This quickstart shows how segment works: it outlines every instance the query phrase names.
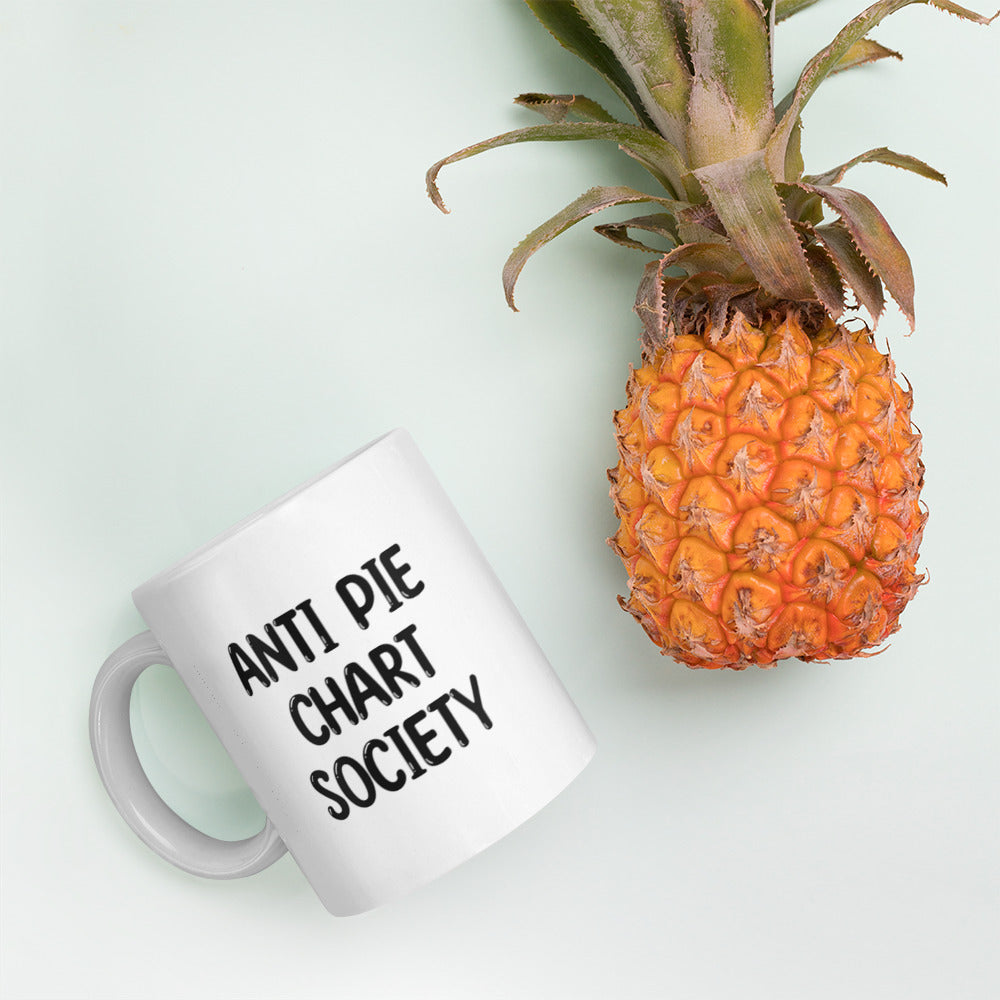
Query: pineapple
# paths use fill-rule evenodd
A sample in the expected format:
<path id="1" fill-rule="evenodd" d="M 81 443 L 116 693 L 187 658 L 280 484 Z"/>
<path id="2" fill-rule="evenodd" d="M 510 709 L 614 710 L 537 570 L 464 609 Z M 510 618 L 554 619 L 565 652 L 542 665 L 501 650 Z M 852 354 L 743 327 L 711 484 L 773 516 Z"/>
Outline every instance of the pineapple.
<path id="1" fill-rule="evenodd" d="M 565 47 L 597 69 L 636 118 L 624 123 L 583 95 L 523 94 L 515 100 L 548 120 L 468 147 L 436 163 L 427 174 L 429 195 L 444 212 L 436 177 L 443 166 L 493 148 L 523 141 L 610 140 L 645 167 L 657 184 L 654 192 L 622 186 L 592 188 L 527 236 L 504 265 L 503 284 L 512 309 L 515 281 L 532 253 L 574 224 L 612 205 L 646 205 L 647 214 L 595 229 L 619 245 L 653 255 L 641 276 L 635 309 L 641 321 L 642 366 L 628 375 L 625 406 L 614 415 L 620 461 L 608 474 L 619 528 L 610 542 L 628 573 L 629 597 L 618 599 L 663 652 L 694 668 L 767 666 L 787 657 L 816 661 L 872 654 L 898 627 L 901 612 L 926 578 L 915 569 L 923 527 L 921 437 L 911 419 L 912 391 L 898 382 L 891 357 L 872 338 L 888 292 L 913 328 L 913 278 L 909 258 L 880 212 L 866 196 L 840 184 L 848 170 L 862 162 L 884 163 L 944 183 L 943 175 L 914 157 L 877 147 L 820 174 L 805 174 L 800 145 L 803 107 L 827 76 L 898 55 L 867 36 L 886 16 L 911 3 L 921 2 L 984 25 L 992 20 L 945 0 L 881 0 L 856 17 L 806 65 L 791 93 L 774 101 L 772 59 L 776 25 L 817 0 L 525 0 L 541 22 Z M 862 306 L 871 318 L 872 329 L 857 313 Z"/>

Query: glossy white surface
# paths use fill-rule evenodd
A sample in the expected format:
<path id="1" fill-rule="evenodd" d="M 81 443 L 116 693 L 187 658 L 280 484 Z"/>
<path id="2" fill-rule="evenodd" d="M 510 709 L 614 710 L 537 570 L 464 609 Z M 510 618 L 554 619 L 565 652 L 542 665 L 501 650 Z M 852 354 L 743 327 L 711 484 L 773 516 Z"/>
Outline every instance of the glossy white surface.
<path id="1" fill-rule="evenodd" d="M 255 875 L 289 851 L 326 908 L 335 916 L 355 915 L 396 899 L 472 858 L 534 815 L 578 776 L 596 750 L 592 735 L 408 432 L 397 428 L 255 514 L 135 589 L 132 599 L 150 630 L 127 641 L 108 656 L 96 679 L 90 705 L 90 743 L 102 781 L 123 818 L 149 848 L 184 871 L 214 879 Z M 130 722 L 130 696 L 144 669 L 160 663 L 174 668 L 268 819 L 260 833 L 235 843 L 199 832 L 169 808 L 150 783 L 135 750 Z"/>
<path id="2" fill-rule="evenodd" d="M 277 861 L 288 850 L 267 818 L 259 832 L 243 840 L 226 840 L 210 837 L 189 824 L 165 803 L 149 780 L 136 751 L 130 716 L 131 697 L 136 683 L 148 667 L 172 664 L 169 657 L 151 633 L 143 632 L 126 641 L 107 658 L 96 678 L 90 703 L 89 724 L 91 748 L 98 771 L 113 803 L 136 835 L 161 857 L 187 872 L 206 878 L 234 878 L 252 876 Z"/>
<path id="3" fill-rule="evenodd" d="M 907 58 L 829 82 L 807 108 L 806 161 L 818 171 L 880 144 L 925 158 L 949 175 L 950 189 L 877 165 L 858 167 L 850 182 L 876 199 L 909 250 L 916 269 L 918 332 L 907 340 L 895 311 L 880 327 L 915 389 L 931 513 L 922 555 L 932 577 L 880 658 L 737 674 L 692 673 L 661 658 L 613 599 L 624 579 L 603 539 L 613 528 L 603 471 L 615 458 L 609 418 L 639 349 L 631 303 L 642 260 L 577 227 L 528 263 L 513 316 L 503 303 L 499 273 L 506 251 L 541 220 L 594 183 L 645 183 L 641 171 L 609 148 L 519 146 L 456 165 L 440 178 L 452 215 L 440 217 L 422 192 L 425 166 L 471 141 L 533 121 L 509 102 L 521 90 L 605 94 L 512 0 L 350 3 L 6 3 L 0 9 L 0 247 L 4 285 L 0 407 L 3 461 L 1 994 L 11 1000 L 183 998 L 591 998 L 993 998 L 998 992 L 997 728 L 995 461 L 997 342 L 992 315 L 1000 164 L 995 125 L 1000 34 L 921 7 L 895 14 L 875 35 Z M 396 424 L 410 428 L 594 731 L 602 753 L 562 796 L 494 849 L 401 901 L 354 920 L 331 920 L 289 858 L 252 879 L 209 883 L 170 868 L 135 839 L 105 797 L 90 757 L 85 724 L 90 687 L 106 652 L 143 627 L 127 596 L 135 584 L 365 440 Z M 152 668 L 133 702 L 141 753 L 160 789 L 187 819 L 216 836 L 245 837 L 260 829 L 261 816 L 171 673 Z M 779 59 L 783 82 L 864 3 L 826 0 L 785 29 Z"/>

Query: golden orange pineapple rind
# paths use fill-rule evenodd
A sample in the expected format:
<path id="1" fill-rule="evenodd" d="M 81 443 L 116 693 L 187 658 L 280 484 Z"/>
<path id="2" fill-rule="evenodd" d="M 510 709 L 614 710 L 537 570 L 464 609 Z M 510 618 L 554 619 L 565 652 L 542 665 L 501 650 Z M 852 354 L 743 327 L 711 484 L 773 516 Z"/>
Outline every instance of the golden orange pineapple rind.
<path id="1" fill-rule="evenodd" d="M 917 2 L 983 25 L 994 20 L 946 0 L 880 0 L 857 16 L 805 65 L 792 92 L 776 102 L 771 77 L 776 26 L 818 0 L 525 0 L 541 22 L 566 48 L 598 70 L 635 120 L 623 121 L 583 95 L 521 94 L 517 103 L 546 117 L 546 123 L 502 134 L 461 150 L 430 167 L 427 192 L 444 212 L 436 177 L 444 166 L 495 147 L 528 141 L 609 140 L 646 168 L 659 187 L 655 194 L 626 186 L 593 187 L 531 232 L 512 252 L 503 270 L 504 291 L 512 309 L 515 284 L 529 256 L 568 228 L 609 207 L 645 204 L 646 214 L 594 228 L 616 244 L 652 255 L 639 284 L 635 307 L 642 324 L 642 366 L 628 376 L 625 406 L 614 415 L 620 461 L 608 474 L 619 528 L 610 541 L 629 574 L 629 597 L 618 599 L 663 652 L 690 666 L 739 668 L 791 658 L 817 660 L 869 655 L 899 628 L 899 616 L 925 578 L 915 567 L 927 513 L 919 501 L 924 473 L 910 390 L 900 387 L 890 355 L 877 347 L 860 307 L 876 327 L 889 292 L 913 329 L 913 273 L 907 254 L 879 210 L 866 196 L 841 184 L 848 170 L 865 161 L 890 165 L 944 183 L 943 175 L 917 158 L 879 146 L 819 174 L 806 174 L 800 148 L 803 109 L 824 79 L 899 54 L 867 36 L 887 15 Z"/>
<path id="2" fill-rule="evenodd" d="M 620 601 L 664 652 L 691 666 L 742 668 L 751 663 L 766 665 L 791 656 L 807 660 L 853 657 L 873 649 L 898 629 L 899 615 L 924 578 L 916 569 L 917 551 L 927 515 L 918 498 L 923 477 L 919 434 L 911 422 L 912 397 L 895 379 L 890 358 L 877 349 L 866 326 L 852 330 L 829 319 L 810 337 L 791 309 L 750 326 L 739 313 L 711 348 L 700 335 L 679 335 L 668 349 L 651 353 L 629 380 L 626 405 L 614 416 L 621 460 L 609 474 L 619 529 L 610 541 L 628 570 L 630 595 Z"/>

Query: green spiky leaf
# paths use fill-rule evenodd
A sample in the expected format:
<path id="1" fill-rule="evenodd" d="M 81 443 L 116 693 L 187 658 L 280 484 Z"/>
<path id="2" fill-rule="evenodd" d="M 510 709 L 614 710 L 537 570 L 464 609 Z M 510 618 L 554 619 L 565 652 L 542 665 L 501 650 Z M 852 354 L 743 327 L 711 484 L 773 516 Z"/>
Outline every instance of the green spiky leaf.
<path id="1" fill-rule="evenodd" d="M 821 174 L 802 177 L 803 182 L 812 185 L 838 185 L 849 169 L 861 163 L 880 163 L 904 169 L 948 186 L 944 175 L 924 162 L 912 156 L 895 152 L 884 147 L 880 147 L 865 152 L 838 166 Z"/>
<path id="2" fill-rule="evenodd" d="M 778 184 L 776 186 L 785 208 L 786 215 L 795 223 L 814 225 L 821 223 L 823 219 L 823 203 L 819 196 L 802 188 L 801 186 L 793 184 Z"/>
<path id="3" fill-rule="evenodd" d="M 804 10 L 814 5 L 818 0 L 777 0 L 776 9 L 776 21 L 779 23 Z"/>
<path id="4" fill-rule="evenodd" d="M 847 188 L 806 185 L 802 187 L 819 195 L 840 217 L 857 248 L 902 310 L 912 330 L 915 326 L 914 307 L 914 282 L 911 262 L 905 250 L 880 212 L 866 196 Z"/>
<path id="5" fill-rule="evenodd" d="M 713 207 L 709 204 L 693 206 L 678 213 L 677 223 L 680 242 L 687 243 L 720 242 L 728 242 L 725 230 Z"/>
<path id="6" fill-rule="evenodd" d="M 688 306 L 696 305 L 691 299 L 697 297 L 697 309 L 708 316 L 710 328 L 720 334 L 731 305 L 743 297 L 754 299 L 758 285 L 736 251 L 716 243 L 683 245 L 647 265 L 638 288 L 634 309 L 642 322 L 644 347 L 654 350 L 670 344 L 674 338 L 674 321 L 678 304 L 688 299 L 681 312 L 689 312 Z M 667 271 L 679 268 L 686 271 L 687 277 L 669 276 Z"/>
<path id="7" fill-rule="evenodd" d="M 814 234 L 828 252 L 840 275 L 844 286 L 853 290 L 859 302 L 870 314 L 875 326 L 884 311 L 885 302 L 881 281 L 872 271 L 858 249 L 845 225 L 839 222 L 815 227 Z"/>
<path id="8" fill-rule="evenodd" d="M 658 213 L 638 217 L 615 223 L 606 223 L 594 227 L 596 232 L 620 246 L 661 255 L 667 252 L 662 248 L 652 247 L 631 236 L 629 230 L 636 229 L 657 235 L 667 240 L 672 244 L 677 244 L 679 240 L 674 216 L 666 213 Z"/>
<path id="9" fill-rule="evenodd" d="M 851 46 L 831 70 L 830 75 L 836 74 L 855 67 L 866 65 L 879 60 L 889 58 L 901 61 L 903 57 L 901 53 L 889 48 L 870 38 L 862 38 Z"/>
<path id="10" fill-rule="evenodd" d="M 634 310 L 639 317 L 643 327 L 643 339 L 646 345 L 664 344 L 669 341 L 667 326 L 667 303 L 664 296 L 664 283 L 665 269 L 662 256 L 659 259 L 649 262 L 644 269 L 637 291 Z"/>
<path id="11" fill-rule="evenodd" d="M 686 243 L 665 254 L 662 261 L 664 268 L 680 268 L 690 275 L 705 272 L 711 272 L 717 274 L 729 274 L 746 269 L 744 261 L 740 253 L 728 244 L 716 242 Z"/>
<path id="12" fill-rule="evenodd" d="M 590 27 L 614 55 L 628 76 L 642 103 L 643 111 L 664 138 L 674 145 L 683 158 L 686 154 L 686 113 L 691 76 L 688 64 L 670 7 L 643 0 L 573 0 Z"/>
<path id="13" fill-rule="evenodd" d="M 899 60 L 903 58 L 901 54 L 869 38 L 862 38 L 851 46 L 830 71 L 828 76 L 832 76 L 850 69 L 867 65 L 881 59 L 892 58 Z M 780 122 L 788 110 L 795 96 L 794 88 L 776 106 L 776 118 Z M 801 129 L 801 117 L 796 123 L 795 128 Z"/>
<path id="14" fill-rule="evenodd" d="M 524 0 L 539 20 L 564 47 L 594 68 L 632 110 L 642 123 L 651 128 L 654 124 L 644 109 L 642 100 L 627 72 L 610 48 L 604 43 L 585 19 L 576 5 L 568 0 Z"/>
<path id="15" fill-rule="evenodd" d="M 515 104 L 537 112 L 553 123 L 571 120 L 622 124 L 595 101 L 581 95 L 570 94 L 554 95 L 535 93 L 520 94 L 513 100 Z"/>
<path id="16" fill-rule="evenodd" d="M 790 179 L 797 179 L 801 177 L 804 171 L 804 161 L 801 149 L 801 142 L 802 126 L 800 120 L 793 129 L 786 151 L 785 162 L 785 176 Z"/>
<path id="17" fill-rule="evenodd" d="M 626 186 L 612 187 L 593 187 L 527 235 L 512 252 L 503 268 L 503 284 L 507 302 L 511 309 L 516 310 L 513 297 L 514 288 L 519 275 L 530 256 L 547 243 L 574 225 L 591 215 L 613 206 L 646 202 L 661 205 L 676 211 L 685 204 L 661 197 L 650 195 Z"/>
<path id="18" fill-rule="evenodd" d="M 681 0 L 686 14 L 689 45 L 694 74 L 687 110 L 689 163 L 695 168 L 738 157 L 763 148 L 774 127 L 774 115 L 770 61 L 770 40 L 765 7 L 757 0 Z"/>
<path id="19" fill-rule="evenodd" d="M 437 186 L 437 176 L 443 167 L 491 149 L 522 142 L 602 140 L 615 142 L 624 151 L 641 163 L 664 187 L 672 196 L 683 188 L 681 178 L 685 170 L 673 146 L 654 133 L 637 126 L 596 122 L 564 122 L 541 125 L 507 132 L 464 148 L 434 164 L 427 172 L 426 179 L 428 193 L 435 205 L 442 211 L 447 211 Z"/>
<path id="20" fill-rule="evenodd" d="M 844 286 L 838 270 L 830 255 L 822 245 L 814 243 L 806 247 L 805 251 L 808 264 L 819 299 L 829 314 L 836 320 L 843 313 L 845 293 Z"/>
<path id="21" fill-rule="evenodd" d="M 880 0 L 846 25 L 830 44 L 811 59 L 802 72 L 785 112 L 767 145 L 769 169 L 777 179 L 786 179 L 783 174 L 787 146 L 793 129 L 806 104 L 819 86 L 841 63 L 855 44 L 860 41 L 887 16 L 904 7 L 916 3 L 926 3 L 939 9 L 981 24 L 987 24 L 993 20 L 947 0 Z"/>
<path id="22" fill-rule="evenodd" d="M 726 160 L 694 171 L 734 247 L 742 256 L 764 289 L 777 297 L 795 300 L 814 299 L 816 294 L 803 249 L 764 162 L 764 153 L 760 151 L 735 159 Z"/>

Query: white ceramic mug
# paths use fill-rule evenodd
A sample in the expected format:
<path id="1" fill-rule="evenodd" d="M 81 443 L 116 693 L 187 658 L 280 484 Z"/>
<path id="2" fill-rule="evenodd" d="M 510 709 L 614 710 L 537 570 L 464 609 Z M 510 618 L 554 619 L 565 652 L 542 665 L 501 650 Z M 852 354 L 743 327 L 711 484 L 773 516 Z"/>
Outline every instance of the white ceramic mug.
<path id="1" fill-rule="evenodd" d="M 133 600 L 151 630 L 126 642 L 108 658 L 97 677 L 91 703 L 91 742 L 100 775 L 117 808 L 138 836 L 158 854 L 189 872 L 219 879 L 257 873 L 289 850 L 331 914 L 348 915 L 374 907 L 451 869 L 508 833 L 556 796 L 584 767 L 594 752 L 593 737 L 409 435 L 397 429 L 267 507 L 133 592 Z M 140 768 L 129 727 L 129 699 L 134 681 L 152 663 L 174 666 L 268 817 L 261 833 L 242 842 L 219 841 L 190 827 L 161 800 Z"/>

